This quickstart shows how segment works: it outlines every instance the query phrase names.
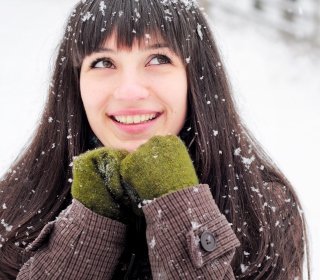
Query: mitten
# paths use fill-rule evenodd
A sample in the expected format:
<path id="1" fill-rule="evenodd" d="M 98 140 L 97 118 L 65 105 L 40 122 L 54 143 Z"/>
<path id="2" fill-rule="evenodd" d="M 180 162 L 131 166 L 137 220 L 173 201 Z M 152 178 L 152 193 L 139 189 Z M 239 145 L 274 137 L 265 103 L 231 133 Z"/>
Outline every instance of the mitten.
<path id="1" fill-rule="evenodd" d="M 119 172 L 121 160 L 127 155 L 127 152 L 108 148 L 101 148 L 99 149 L 87 152 L 81 155 L 75 159 L 73 167 L 73 181 L 71 189 L 72 196 L 79 201 L 85 206 L 94 212 L 98 214 L 127 224 L 131 218 L 126 206 L 120 202 L 125 199 L 125 194 L 120 182 L 120 176 Z"/>
<path id="2" fill-rule="evenodd" d="M 154 136 L 146 143 L 140 146 L 137 150 L 126 156 L 127 157 L 121 161 L 120 172 L 126 185 L 136 190 L 141 199 L 146 200 L 151 200 L 191 186 L 198 185 L 198 179 L 193 164 L 186 148 L 182 141 L 176 135 L 169 135 L 167 136 Z"/>

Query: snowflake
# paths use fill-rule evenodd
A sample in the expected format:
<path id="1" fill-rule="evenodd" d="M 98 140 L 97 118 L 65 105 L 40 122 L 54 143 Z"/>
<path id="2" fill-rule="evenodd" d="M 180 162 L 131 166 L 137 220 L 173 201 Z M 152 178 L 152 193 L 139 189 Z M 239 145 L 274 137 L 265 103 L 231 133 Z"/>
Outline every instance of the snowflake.
<path id="1" fill-rule="evenodd" d="M 154 248 L 156 244 L 156 243 L 154 236 L 149 244 L 150 248 L 153 249 L 154 249 Z"/>
<path id="2" fill-rule="evenodd" d="M 101 11 L 103 16 L 105 16 L 105 14 L 104 10 L 106 9 L 106 5 L 105 5 L 104 1 L 101 1 L 100 4 L 99 11 Z"/>

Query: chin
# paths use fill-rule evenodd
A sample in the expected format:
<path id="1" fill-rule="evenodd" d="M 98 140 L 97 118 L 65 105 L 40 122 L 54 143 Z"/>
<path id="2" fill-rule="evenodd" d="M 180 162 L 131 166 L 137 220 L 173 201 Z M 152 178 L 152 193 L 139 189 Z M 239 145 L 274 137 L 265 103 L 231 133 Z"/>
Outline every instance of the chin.
<path id="1" fill-rule="evenodd" d="M 144 140 L 134 141 L 134 142 L 127 145 L 124 145 L 123 149 L 129 152 L 130 153 L 138 149 L 142 144 L 146 143 L 149 139 Z"/>
<path id="2" fill-rule="evenodd" d="M 142 139 L 140 140 L 133 140 L 126 142 L 126 141 L 118 143 L 110 144 L 111 143 L 107 143 L 103 146 L 107 147 L 122 150 L 124 150 L 130 153 L 134 151 L 140 146 L 148 141 L 150 139 Z"/>

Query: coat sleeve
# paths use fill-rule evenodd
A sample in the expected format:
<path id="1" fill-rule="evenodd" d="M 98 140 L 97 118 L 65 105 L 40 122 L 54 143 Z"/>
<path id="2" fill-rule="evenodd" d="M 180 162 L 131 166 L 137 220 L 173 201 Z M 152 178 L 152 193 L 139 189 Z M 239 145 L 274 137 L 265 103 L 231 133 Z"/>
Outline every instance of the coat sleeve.
<path id="1" fill-rule="evenodd" d="M 73 200 L 72 204 L 64 211 L 60 214 L 57 220 L 46 225 L 38 237 L 26 250 L 34 251 L 34 255 L 27 261 L 21 269 L 17 278 L 18 280 L 29 279 L 110 279 L 114 271 L 124 247 L 126 231 L 126 226 L 116 221 L 98 215 L 85 208 L 78 200 Z"/>
<path id="2" fill-rule="evenodd" d="M 235 253 L 235 247 L 239 246 L 240 244 L 224 215 L 221 214 L 213 199 L 210 191 L 208 185 L 200 185 L 181 190 L 155 200 L 143 207 L 147 224 L 147 239 L 149 250 L 149 257 L 152 270 L 153 279 L 235 279 L 232 270 L 230 263 Z"/>

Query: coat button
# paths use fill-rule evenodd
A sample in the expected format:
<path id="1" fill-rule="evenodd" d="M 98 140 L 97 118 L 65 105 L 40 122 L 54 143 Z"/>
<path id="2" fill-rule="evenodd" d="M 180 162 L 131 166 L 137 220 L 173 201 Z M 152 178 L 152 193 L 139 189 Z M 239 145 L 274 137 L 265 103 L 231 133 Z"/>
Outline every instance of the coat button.
<path id="1" fill-rule="evenodd" d="M 214 251 L 216 247 L 216 240 L 213 234 L 209 232 L 203 232 L 200 238 L 200 242 L 202 247 L 205 251 L 210 252 Z"/>

